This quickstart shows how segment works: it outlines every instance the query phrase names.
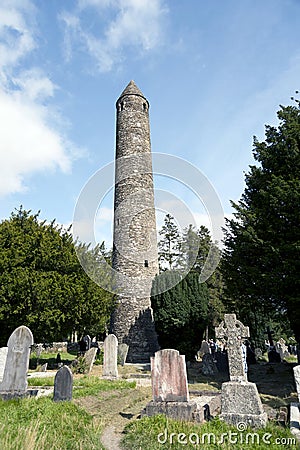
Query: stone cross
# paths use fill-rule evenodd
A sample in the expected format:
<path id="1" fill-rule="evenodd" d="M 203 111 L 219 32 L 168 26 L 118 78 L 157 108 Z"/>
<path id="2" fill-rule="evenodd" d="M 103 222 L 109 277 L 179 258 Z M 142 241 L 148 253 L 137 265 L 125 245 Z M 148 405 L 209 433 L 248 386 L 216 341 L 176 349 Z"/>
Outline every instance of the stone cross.
<path id="1" fill-rule="evenodd" d="M 53 399 L 55 402 L 62 401 L 68 401 L 72 400 L 73 377 L 73 375 L 69 367 L 64 365 L 57 371 L 54 382 L 54 395 Z"/>
<path id="2" fill-rule="evenodd" d="M 114 378 L 118 377 L 117 359 L 118 351 L 118 342 L 117 337 L 113 334 L 109 334 L 104 341 L 104 349 L 103 372 L 103 377 Z"/>
<path id="3" fill-rule="evenodd" d="M 215 328 L 216 337 L 220 339 L 221 338 L 227 338 L 227 346 L 229 367 L 230 381 L 247 381 L 247 376 L 245 372 L 243 357 L 242 352 L 242 339 L 250 336 L 249 331 L 249 327 L 244 326 L 241 322 L 237 320 L 235 314 L 224 314 L 224 321 L 219 325 L 221 326 Z"/>
<path id="4" fill-rule="evenodd" d="M 151 371 L 152 385 L 153 401 L 158 402 L 189 402 L 189 395 L 187 381 L 187 377 L 185 359 L 185 355 L 180 355 L 177 350 L 169 349 L 164 349 L 156 352 L 154 357 L 151 357 Z"/>
<path id="5" fill-rule="evenodd" d="M 25 326 L 20 326 L 12 333 L 8 341 L 8 347 L 3 379 L 0 385 L 0 393 L 3 397 L 8 398 L 21 397 L 26 395 L 28 385 L 27 382 L 27 374 L 29 363 L 30 350 L 33 343 L 33 336 L 31 330 Z"/>

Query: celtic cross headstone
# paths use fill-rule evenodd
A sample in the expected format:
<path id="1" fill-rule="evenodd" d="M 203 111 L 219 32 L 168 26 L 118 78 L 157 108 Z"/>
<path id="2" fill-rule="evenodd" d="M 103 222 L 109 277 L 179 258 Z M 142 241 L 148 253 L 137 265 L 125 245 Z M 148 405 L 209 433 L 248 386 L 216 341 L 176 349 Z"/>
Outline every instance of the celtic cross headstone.
<path id="1" fill-rule="evenodd" d="M 242 344 L 242 340 L 250 336 L 249 331 L 249 327 L 245 326 L 237 319 L 235 314 L 224 314 L 224 321 L 219 325 L 221 326 L 215 328 L 216 337 L 220 339 L 225 337 L 227 340 L 227 347 L 229 368 L 230 380 L 233 381 L 247 381 L 247 376 L 245 370 L 245 362 L 243 359 Z"/>

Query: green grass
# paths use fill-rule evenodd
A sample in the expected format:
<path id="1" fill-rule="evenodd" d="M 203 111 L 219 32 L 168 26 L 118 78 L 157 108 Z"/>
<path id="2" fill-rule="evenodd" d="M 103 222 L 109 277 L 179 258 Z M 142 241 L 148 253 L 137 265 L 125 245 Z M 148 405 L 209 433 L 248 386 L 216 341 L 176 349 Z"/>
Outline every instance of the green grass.
<path id="1" fill-rule="evenodd" d="M 125 436 L 122 441 L 124 449 L 129 450 L 138 450 L 142 449 L 153 450 L 157 450 L 162 449 L 167 450 L 190 449 L 213 450 L 211 449 L 240 450 L 256 449 L 262 450 L 279 449 L 296 449 L 297 447 L 294 443 L 295 437 L 291 435 L 288 429 L 269 423 L 265 429 L 255 430 L 238 431 L 235 427 L 228 425 L 217 419 L 212 420 L 211 422 L 200 425 L 172 420 L 162 415 L 152 417 L 145 417 L 130 423 L 125 430 Z"/>
<path id="2" fill-rule="evenodd" d="M 54 377 L 30 377 L 26 380 L 28 381 L 28 386 L 54 386 Z"/>
<path id="3" fill-rule="evenodd" d="M 113 381 L 102 379 L 98 377 L 94 376 L 89 376 L 85 375 L 85 376 L 73 380 L 73 397 L 77 398 L 85 396 L 97 395 L 100 392 L 114 390 L 121 390 L 126 389 L 135 388 L 136 384 L 135 382 L 128 382 L 125 380 L 119 380 Z M 54 377 L 45 377 L 41 378 L 37 377 L 36 378 L 32 377 L 32 378 L 28 377 L 28 386 L 54 386 Z"/>
<path id="4" fill-rule="evenodd" d="M 74 380 L 73 398 L 77 398 L 87 396 L 96 395 L 100 392 L 114 390 L 121 390 L 126 389 L 135 388 L 136 384 L 135 382 L 129 382 L 122 380 L 111 381 L 109 380 L 104 380 L 98 377 L 94 376 L 86 376 Z"/>
<path id="5" fill-rule="evenodd" d="M 70 402 L 61 402 L 55 403 L 48 397 L 36 399 L 32 398 L 20 400 L 0 401 L 0 448 L 4 450 L 69 450 L 98 450 L 103 449 L 100 443 L 100 437 L 102 429 L 102 423 L 94 419 L 87 412 Z"/>

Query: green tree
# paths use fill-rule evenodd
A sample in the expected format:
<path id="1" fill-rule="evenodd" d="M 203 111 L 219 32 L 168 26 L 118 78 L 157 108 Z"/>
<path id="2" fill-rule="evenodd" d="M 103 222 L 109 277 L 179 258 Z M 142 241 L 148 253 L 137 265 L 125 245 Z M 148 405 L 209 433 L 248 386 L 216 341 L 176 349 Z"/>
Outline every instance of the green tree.
<path id="1" fill-rule="evenodd" d="M 249 325 L 257 342 L 263 340 L 265 327 L 268 318 L 289 325 L 289 320 L 298 342 L 300 342 L 300 304 L 299 293 L 300 205 L 300 111 L 298 103 L 296 106 L 281 107 L 278 113 L 279 123 L 278 127 L 266 125 L 265 141 L 260 142 L 254 137 L 254 157 L 258 164 L 250 167 L 250 172 L 245 176 L 246 187 L 240 201 L 232 204 L 235 210 L 234 219 L 228 220 L 225 238 L 225 246 L 222 270 L 226 284 L 227 306 Z"/>
<path id="2" fill-rule="evenodd" d="M 167 214 L 164 220 L 164 224 L 158 234 L 163 237 L 158 241 L 159 260 L 160 270 L 170 270 L 174 269 L 178 265 L 180 253 L 179 249 L 180 247 L 180 234 L 177 226 L 175 222 L 173 217 L 169 214 Z"/>
<path id="3" fill-rule="evenodd" d="M 1 345 L 6 345 L 7 339 L 13 330 L 20 325 L 25 325 L 31 328 L 36 341 L 48 341 L 66 339 L 75 331 L 80 334 L 87 332 L 93 334 L 102 333 L 109 316 L 112 300 L 111 295 L 92 282 L 83 270 L 76 255 L 75 246 L 71 234 L 60 227 L 53 220 L 50 224 L 39 221 L 39 213 L 35 214 L 25 210 L 21 208 L 0 224 L 0 307 Z M 83 243 L 80 250 L 85 253 L 87 258 L 95 261 L 100 252 L 97 248 L 91 251 Z"/>
<path id="4" fill-rule="evenodd" d="M 174 285 L 174 276 L 179 282 L 173 288 L 152 297 L 152 305 L 154 313 L 155 326 L 158 334 L 159 343 L 162 348 L 173 348 L 178 350 L 189 359 L 194 359 L 194 356 L 199 348 L 206 325 L 206 320 L 208 312 L 208 302 L 209 298 L 207 286 L 199 283 L 199 276 L 195 273 L 190 273 L 181 281 L 179 275 L 173 272 L 166 271 L 155 279 L 153 285 L 153 290 L 158 289 L 156 284 L 167 287 L 169 284 Z"/>

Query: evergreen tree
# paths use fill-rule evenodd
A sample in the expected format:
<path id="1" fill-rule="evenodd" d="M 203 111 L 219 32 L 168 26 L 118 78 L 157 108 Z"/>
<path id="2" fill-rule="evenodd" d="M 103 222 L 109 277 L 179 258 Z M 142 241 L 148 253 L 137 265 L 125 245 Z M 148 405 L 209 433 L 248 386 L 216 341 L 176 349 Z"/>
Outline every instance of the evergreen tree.
<path id="1" fill-rule="evenodd" d="M 199 283 L 199 277 L 197 273 L 190 273 L 171 289 L 151 297 L 156 329 L 159 339 L 159 343 L 162 348 L 173 348 L 178 350 L 189 359 L 193 359 L 196 353 L 199 348 L 206 325 L 209 298 L 207 286 Z M 165 279 L 169 277 L 172 278 L 177 275 L 172 272 L 167 271 L 154 280 L 153 291 L 157 292 L 157 288 L 156 283 L 166 286 L 174 284 L 174 279 Z"/>
<path id="2" fill-rule="evenodd" d="M 17 326 L 26 325 L 32 329 L 36 341 L 51 341 L 69 338 L 75 330 L 79 335 L 88 332 L 93 335 L 103 332 L 109 317 L 112 300 L 111 295 L 92 282 L 83 270 L 76 255 L 75 247 L 71 234 L 60 227 L 53 221 L 49 224 L 39 221 L 39 213 L 34 214 L 21 208 L 16 212 L 11 214 L 11 218 L 0 223 L 0 318 L 1 334 L 0 339 L 1 345 L 5 345 L 10 334 Z M 100 251 L 96 248 L 90 251 L 87 246 L 81 244 L 81 251 L 95 264 Z"/>
<path id="3" fill-rule="evenodd" d="M 175 222 L 173 217 L 169 214 L 167 214 L 164 221 L 164 224 L 158 234 L 163 237 L 158 241 L 159 259 L 160 270 L 170 270 L 175 269 L 178 264 L 180 253 L 179 249 L 180 247 L 180 234 L 177 226 Z"/>
<path id="4" fill-rule="evenodd" d="M 260 142 L 254 137 L 254 157 L 258 164 L 250 166 L 250 170 L 245 179 L 246 187 L 240 201 L 232 204 L 235 210 L 233 219 L 227 221 L 227 228 L 225 236 L 225 248 L 222 269 L 225 280 L 229 308 L 238 314 L 239 318 L 248 324 L 257 341 L 263 341 L 265 326 L 269 317 L 273 320 L 288 323 L 288 317 L 296 337 L 300 343 L 299 259 L 300 239 L 300 177 L 300 111 L 298 103 L 296 106 L 281 107 L 278 113 L 279 127 L 266 126 L 265 141 Z"/>

